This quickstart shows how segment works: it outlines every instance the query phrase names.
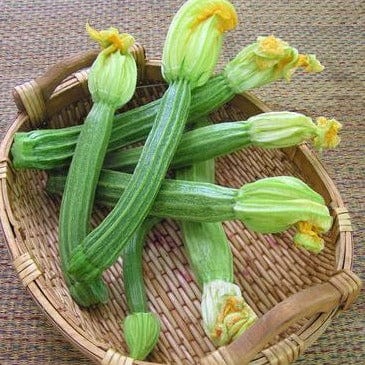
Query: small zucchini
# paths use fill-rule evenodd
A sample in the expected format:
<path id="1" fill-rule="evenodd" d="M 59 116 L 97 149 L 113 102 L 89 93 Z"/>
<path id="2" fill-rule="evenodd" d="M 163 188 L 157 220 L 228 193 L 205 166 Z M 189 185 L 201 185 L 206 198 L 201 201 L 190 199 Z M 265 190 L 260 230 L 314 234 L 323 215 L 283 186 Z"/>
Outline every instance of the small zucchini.
<path id="1" fill-rule="evenodd" d="M 129 351 L 129 356 L 138 360 L 143 360 L 152 350 L 155 346 L 158 340 L 160 331 L 160 323 L 158 317 L 150 311 L 148 307 L 145 287 L 143 279 L 142 260 L 143 249 L 147 234 L 151 229 L 160 220 L 157 218 L 147 218 L 137 230 L 122 252 L 123 264 L 123 276 L 125 292 L 129 313 L 123 321 L 122 326 L 124 335 Z"/>

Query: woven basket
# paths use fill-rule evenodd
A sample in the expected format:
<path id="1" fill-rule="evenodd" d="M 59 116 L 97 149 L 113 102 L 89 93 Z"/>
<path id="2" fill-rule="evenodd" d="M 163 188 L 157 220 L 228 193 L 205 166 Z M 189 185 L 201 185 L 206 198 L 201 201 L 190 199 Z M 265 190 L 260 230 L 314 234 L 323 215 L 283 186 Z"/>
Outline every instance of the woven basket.
<path id="1" fill-rule="evenodd" d="M 39 128 L 58 128 L 82 122 L 90 108 L 90 97 L 87 87 L 87 69 L 98 54 L 96 50 L 64 60 L 35 80 L 15 88 L 14 97 L 20 112 L 3 140 L 0 152 L 1 220 L 15 269 L 27 290 L 59 330 L 89 358 L 103 365 L 142 364 L 278 364 L 291 364 L 326 328 L 339 310 L 348 308 L 358 295 L 361 283 L 351 271 L 352 257 L 352 231 L 348 213 L 336 188 L 321 164 L 306 145 L 282 150 L 266 150 L 251 148 L 217 159 L 217 184 L 235 187 L 266 176 L 289 175 L 300 177 L 324 197 L 335 219 L 333 227 L 326 237 L 326 247 L 320 255 L 312 255 L 296 248 L 292 244 L 293 232 L 265 236 L 248 231 L 240 222 L 232 221 L 224 224 L 234 255 L 235 282 L 241 287 L 248 303 L 260 317 L 257 323 L 230 345 L 216 349 L 205 335 L 201 324 L 200 309 L 201 292 L 191 274 L 182 244 L 178 225 L 172 220 L 164 220 L 149 235 L 144 254 L 144 273 L 151 310 L 158 314 L 162 324 L 162 332 L 157 346 L 145 363 L 127 357 L 127 349 L 119 324 L 126 314 L 126 305 L 121 274 L 122 260 L 105 272 L 104 277 L 110 288 L 110 299 L 108 303 L 95 309 L 80 309 L 70 298 L 60 271 L 57 236 L 57 230 L 60 199 L 46 193 L 44 187 L 47 176 L 45 172 L 32 170 L 15 171 L 8 156 L 15 132 Z M 146 61 L 143 47 L 135 46 L 135 54 L 139 71 L 139 84 L 135 97 L 127 107 L 134 107 L 160 97 L 166 87 L 161 76 L 158 61 Z M 234 97 L 232 101 L 212 115 L 213 120 L 241 120 L 270 109 L 249 93 Z M 95 207 L 92 224 L 97 225 L 108 212 L 104 208 Z"/>

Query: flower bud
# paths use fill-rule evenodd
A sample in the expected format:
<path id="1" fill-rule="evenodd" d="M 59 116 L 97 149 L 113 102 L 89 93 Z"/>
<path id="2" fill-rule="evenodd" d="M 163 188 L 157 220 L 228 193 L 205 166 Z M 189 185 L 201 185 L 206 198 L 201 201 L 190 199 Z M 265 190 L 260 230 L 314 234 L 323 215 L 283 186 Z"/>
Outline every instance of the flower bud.
<path id="1" fill-rule="evenodd" d="M 312 140 L 315 147 L 319 149 L 336 147 L 339 142 L 338 132 L 341 128 L 341 124 L 334 119 L 330 120 L 323 117 L 317 118 L 317 124 L 314 123 L 312 119 L 302 114 L 293 112 L 284 111 L 282 112 L 269 112 L 256 115 L 248 119 L 250 142 L 256 146 L 266 148 L 280 148 L 298 145 L 306 141 Z"/>
<path id="2" fill-rule="evenodd" d="M 97 41 L 103 48 L 91 67 L 88 79 L 88 87 L 92 97 L 93 102 L 102 102 L 110 105 L 115 109 L 121 107 L 131 99 L 135 91 L 137 76 L 137 68 L 133 56 L 129 53 L 129 49 L 134 43 L 133 37 L 128 34 L 121 34 L 114 28 L 110 28 L 99 32 L 87 25 L 87 30 L 91 37 Z"/>
<path id="3" fill-rule="evenodd" d="M 230 2 L 226 0 L 189 0 L 182 6 L 176 14 L 169 28 L 163 51 L 162 62 L 162 73 L 165 79 L 169 83 L 177 79 L 185 79 L 190 81 L 192 87 L 202 86 L 212 74 L 218 58 L 221 48 L 223 33 L 235 27 L 237 23 L 237 15 L 234 8 Z"/>
<path id="4" fill-rule="evenodd" d="M 300 55 L 296 49 L 280 39 L 271 35 L 266 37 L 258 37 L 257 41 L 246 47 L 231 61 L 225 67 L 224 73 L 230 86 L 235 93 L 241 93 L 247 90 L 262 86 L 271 82 L 281 79 L 289 80 L 296 69 L 301 68 L 308 72 L 319 72 L 323 70 L 323 67 L 314 55 Z"/>
<path id="5" fill-rule="evenodd" d="M 324 247 L 324 242 L 322 238 L 318 236 L 316 227 L 308 222 L 297 222 L 296 226 L 298 230 L 294 237 L 294 242 L 296 246 L 303 248 L 314 253 L 319 253 Z"/>
<path id="6" fill-rule="evenodd" d="M 332 223 L 332 219 L 322 197 L 303 182 L 295 177 L 285 176 L 265 178 L 245 185 L 240 189 L 234 209 L 238 218 L 242 220 L 248 228 L 254 231 L 262 233 L 275 233 L 282 232 L 294 226 L 298 229 L 298 234 L 294 239 L 295 243 L 305 248 L 310 248 L 315 240 L 317 241 L 316 247 L 320 247 L 318 243 L 324 241 L 318 234 L 327 232 L 331 227 Z"/>
<path id="7" fill-rule="evenodd" d="M 203 288 L 202 301 L 201 305 L 204 329 L 209 337 L 216 346 L 221 346 L 229 343 L 237 337 L 253 324 L 257 318 L 255 313 L 243 298 L 239 287 L 232 283 L 221 280 L 215 280 L 204 284 Z"/>
<path id="8" fill-rule="evenodd" d="M 312 121 L 312 119 L 302 114 L 284 111 L 285 112 L 269 112 L 256 115 L 248 119 L 247 121 L 250 125 L 249 131 L 251 143 L 256 146 L 266 148 L 282 148 L 300 144 L 305 141 L 312 138 L 315 136 L 316 126 Z"/>
<path id="9" fill-rule="evenodd" d="M 328 148 L 333 148 L 338 145 L 340 141 L 340 136 L 339 138 L 338 133 L 342 128 L 342 124 L 337 121 L 338 120 L 332 119 L 328 119 L 324 117 L 319 117 L 317 120 L 317 125 L 316 136 L 314 139 L 314 146 L 319 149 Z"/>

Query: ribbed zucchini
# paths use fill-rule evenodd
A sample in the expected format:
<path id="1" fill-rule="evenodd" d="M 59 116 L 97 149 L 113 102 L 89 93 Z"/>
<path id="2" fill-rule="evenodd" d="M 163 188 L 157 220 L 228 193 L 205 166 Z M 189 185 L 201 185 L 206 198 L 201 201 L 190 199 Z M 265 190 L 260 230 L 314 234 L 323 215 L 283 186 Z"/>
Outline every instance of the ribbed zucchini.
<path id="1" fill-rule="evenodd" d="M 201 127 L 184 133 L 170 166 L 176 169 L 234 152 L 242 148 L 253 146 L 267 148 L 280 148 L 294 146 L 310 140 L 319 149 L 335 147 L 339 141 L 337 133 L 341 126 L 335 119 L 329 120 L 322 117 L 318 119 L 318 126 L 310 118 L 298 113 L 290 112 L 270 112 L 256 115 L 243 122 L 229 122 Z M 125 150 L 120 150 L 107 154 L 104 164 L 104 168 L 109 169 L 127 171 L 132 171 L 137 163 L 143 147 L 136 147 Z"/>
<path id="2" fill-rule="evenodd" d="M 108 296 L 107 288 L 99 277 L 94 282 L 84 283 L 71 279 L 66 270 L 71 253 L 85 238 L 90 230 L 90 219 L 96 187 L 109 139 L 115 110 L 125 104 L 133 95 L 135 89 L 137 72 L 135 61 L 128 49 L 133 43 L 133 38 L 127 34 L 119 35 L 118 31 L 113 28 L 99 33 L 89 28 L 89 33 L 100 42 L 104 49 L 98 56 L 91 68 L 89 80 L 89 88 L 93 101 L 93 105 L 82 127 L 68 172 L 60 210 L 59 225 L 59 245 L 62 269 L 71 294 L 77 303 L 82 306 L 88 306 L 106 301 Z"/>
<path id="3" fill-rule="evenodd" d="M 213 111 L 232 99 L 234 95 L 270 82 L 284 78 L 289 79 L 297 68 L 301 67 L 310 72 L 320 72 L 323 68 L 313 55 L 302 55 L 294 48 L 277 38 L 270 36 L 268 37 L 261 37 L 254 43 L 242 49 L 240 53 L 226 65 L 222 73 L 213 77 L 205 84 L 192 90 L 191 103 L 189 113 L 188 122 L 195 121 Z M 15 134 L 14 141 L 11 151 L 14 168 L 30 168 L 49 169 L 69 164 L 82 126 L 75 126 L 66 128 L 47 130 L 36 130 L 28 132 L 19 132 Z M 111 136 L 108 147 L 109 152 L 122 147 L 127 144 L 145 139 L 152 127 L 161 100 L 157 100 L 115 116 Z"/>
<path id="4" fill-rule="evenodd" d="M 256 115 L 243 122 L 227 122 L 198 128 L 184 133 L 171 163 L 171 167 L 178 168 L 233 152 L 239 149 L 253 145 L 268 148 L 277 148 L 288 147 L 312 140 L 315 147 L 319 149 L 335 147 L 339 141 L 337 133 L 341 126 L 337 121 L 320 117 L 315 125 L 310 118 L 298 113 L 290 112 L 270 112 Z M 132 171 L 137 163 L 143 147 L 135 147 L 130 149 L 117 150 L 106 155 L 104 163 L 104 168 L 117 170 Z M 32 167 L 37 168 L 44 163 L 38 160 Z M 52 166 L 46 163 L 47 167 Z"/>
<path id="5" fill-rule="evenodd" d="M 305 231 L 314 238 L 318 237 L 318 233 L 325 233 L 331 228 L 332 219 L 322 197 L 299 179 L 288 176 L 281 176 L 261 179 L 251 183 L 246 184 L 239 190 L 208 183 L 174 180 L 166 179 L 162 185 L 150 212 L 152 216 L 163 218 L 164 217 L 201 222 L 219 222 L 238 219 L 244 222 L 251 229 L 256 232 L 269 233 L 281 232 L 294 225 L 301 231 Z M 96 201 L 101 204 L 112 207 L 116 204 L 131 179 L 131 175 L 124 173 L 106 170 L 102 170 L 96 193 Z M 47 185 L 47 190 L 53 193 L 62 194 L 65 178 L 62 174 L 50 175 Z M 305 247 L 318 252 L 322 246 L 323 241 L 319 242 L 312 247 Z M 310 228 L 300 227 L 299 222 L 309 222 Z"/>
<path id="6" fill-rule="evenodd" d="M 68 272 L 75 280 L 88 282 L 101 276 L 102 272 L 114 263 L 125 245 L 148 214 L 165 176 L 184 129 L 190 106 L 191 89 L 205 83 L 209 78 L 215 66 L 221 47 L 222 33 L 236 25 L 236 14 L 231 4 L 225 0 L 189 0 L 183 5 L 175 16 L 168 31 L 162 58 L 163 74 L 169 86 L 160 104 L 153 126 L 144 146 L 139 160 L 129 184 L 113 209 L 97 228 L 90 232 L 80 245 L 75 248 L 69 263 Z"/>
<path id="7" fill-rule="evenodd" d="M 131 240 L 127 244 L 122 254 L 123 262 L 123 274 L 125 293 L 129 313 L 122 323 L 123 331 L 129 350 L 129 356 L 135 359 L 142 360 L 150 353 L 155 346 L 158 340 L 160 329 L 160 322 L 156 315 L 150 311 L 148 307 L 145 288 L 143 279 L 142 260 L 143 247 L 145 242 L 146 237 L 151 228 L 160 220 L 156 218 L 147 218 L 136 231 Z"/>
<path id="8" fill-rule="evenodd" d="M 233 257 L 227 237 L 221 223 L 206 223 L 189 221 L 185 220 L 180 222 L 187 254 L 193 272 L 203 291 L 201 309 L 202 307 L 203 326 L 208 336 L 216 345 L 221 346 L 229 343 L 246 329 L 252 325 L 257 317 L 242 297 L 239 287 L 233 283 Z M 210 159 L 199 163 L 195 163 L 191 166 L 176 172 L 176 177 L 182 180 L 215 183 L 215 165 L 214 160 Z M 203 124 L 209 124 L 208 120 Z"/>

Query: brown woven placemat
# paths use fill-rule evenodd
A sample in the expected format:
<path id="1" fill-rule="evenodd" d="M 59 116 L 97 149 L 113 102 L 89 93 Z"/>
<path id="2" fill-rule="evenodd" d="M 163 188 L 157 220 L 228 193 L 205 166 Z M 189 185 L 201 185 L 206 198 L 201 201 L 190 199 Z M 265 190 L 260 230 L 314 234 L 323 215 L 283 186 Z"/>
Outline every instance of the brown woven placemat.
<path id="1" fill-rule="evenodd" d="M 338 150 L 325 152 L 322 157 L 328 171 L 338 188 L 350 212 L 354 229 L 355 252 L 354 271 L 365 281 L 364 241 L 365 243 L 364 166 L 365 126 L 363 121 L 364 89 L 364 76 L 361 68 L 364 57 L 364 38 L 361 32 L 364 28 L 362 1 L 273 1 L 252 0 L 248 1 L 232 1 L 238 11 L 240 23 L 237 29 L 226 37 L 225 48 L 220 62 L 221 66 L 244 46 L 255 40 L 258 35 L 274 34 L 296 46 L 302 52 L 314 52 L 327 68 L 321 75 L 295 77 L 290 84 L 277 83 L 254 92 L 275 110 L 288 110 L 301 112 L 314 117 L 321 115 L 335 117 L 344 123 L 342 142 Z M 8 127 L 15 119 L 16 109 L 11 97 L 12 88 L 43 73 L 46 68 L 64 56 L 94 47 L 85 33 L 84 27 L 86 20 L 99 29 L 113 25 L 134 35 L 137 41 L 145 46 L 149 58 L 160 58 L 165 34 L 170 20 L 183 1 L 117 1 L 76 1 L 24 0 L 20 2 L 1 0 L 0 5 L 0 98 L 1 102 L 0 123 L 2 136 Z M 11 264 L 2 234 L 0 240 L 0 365 L 40 364 L 70 364 L 79 365 L 90 363 L 80 352 L 66 342 L 47 320 L 20 283 Z M 347 312 L 334 319 L 327 331 L 306 352 L 296 363 L 300 364 L 357 364 L 365 362 L 364 313 L 364 295 L 361 295 L 356 304 Z"/>

